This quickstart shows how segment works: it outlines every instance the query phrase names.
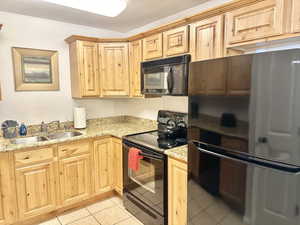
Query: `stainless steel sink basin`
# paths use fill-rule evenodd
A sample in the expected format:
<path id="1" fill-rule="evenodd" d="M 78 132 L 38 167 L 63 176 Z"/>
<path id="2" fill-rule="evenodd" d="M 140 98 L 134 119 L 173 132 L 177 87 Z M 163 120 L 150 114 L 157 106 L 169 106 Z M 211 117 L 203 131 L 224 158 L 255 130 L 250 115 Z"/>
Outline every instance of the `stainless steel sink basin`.
<path id="1" fill-rule="evenodd" d="M 47 138 L 48 138 L 52 140 L 57 139 L 61 139 L 74 137 L 82 135 L 82 133 L 75 131 L 71 132 L 61 132 L 48 135 Z"/>
<path id="2" fill-rule="evenodd" d="M 10 142 L 13 144 L 27 144 L 46 141 L 49 140 L 45 137 L 39 136 L 34 136 L 32 137 L 28 137 L 20 138 L 12 139 Z"/>

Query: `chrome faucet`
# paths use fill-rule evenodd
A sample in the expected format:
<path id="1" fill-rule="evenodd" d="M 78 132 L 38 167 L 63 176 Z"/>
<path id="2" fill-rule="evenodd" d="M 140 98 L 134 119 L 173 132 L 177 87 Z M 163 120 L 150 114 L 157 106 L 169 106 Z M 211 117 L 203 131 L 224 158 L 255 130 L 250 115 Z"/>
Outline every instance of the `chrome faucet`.
<path id="1" fill-rule="evenodd" d="M 46 133 L 48 128 L 47 124 L 43 121 L 41 123 L 40 130 L 42 133 Z"/>

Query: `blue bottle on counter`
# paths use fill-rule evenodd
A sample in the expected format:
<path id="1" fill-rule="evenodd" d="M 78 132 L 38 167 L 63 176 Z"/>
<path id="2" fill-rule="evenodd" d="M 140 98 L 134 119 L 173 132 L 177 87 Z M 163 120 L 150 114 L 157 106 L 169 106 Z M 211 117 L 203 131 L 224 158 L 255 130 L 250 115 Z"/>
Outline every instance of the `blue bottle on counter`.
<path id="1" fill-rule="evenodd" d="M 19 129 L 19 132 L 20 136 L 26 136 L 27 134 L 27 128 L 24 123 L 22 123 Z"/>

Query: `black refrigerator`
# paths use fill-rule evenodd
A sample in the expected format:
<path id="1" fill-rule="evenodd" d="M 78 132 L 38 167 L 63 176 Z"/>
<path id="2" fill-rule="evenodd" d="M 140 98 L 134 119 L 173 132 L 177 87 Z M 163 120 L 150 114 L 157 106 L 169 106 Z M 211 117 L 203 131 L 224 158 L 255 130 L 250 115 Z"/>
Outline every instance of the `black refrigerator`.
<path id="1" fill-rule="evenodd" d="M 190 64 L 189 87 L 188 160 L 188 225 L 300 225 L 300 49 L 286 50 L 237 56 L 194 62 Z"/>

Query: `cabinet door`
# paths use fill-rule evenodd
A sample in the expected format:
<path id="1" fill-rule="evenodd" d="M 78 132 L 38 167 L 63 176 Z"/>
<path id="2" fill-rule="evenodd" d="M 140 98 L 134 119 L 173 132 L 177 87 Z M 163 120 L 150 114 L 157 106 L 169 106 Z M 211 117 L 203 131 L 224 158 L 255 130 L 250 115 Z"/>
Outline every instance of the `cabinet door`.
<path id="1" fill-rule="evenodd" d="M 146 60 L 163 57 L 163 46 L 162 33 L 160 33 L 144 38 L 143 41 L 143 59 Z"/>
<path id="2" fill-rule="evenodd" d="M 16 177 L 17 195 L 18 201 L 19 215 L 21 220 L 46 213 L 56 209 L 56 205 L 55 170 L 54 162 L 45 163 L 26 167 L 16 169 L 15 175 Z"/>
<path id="3" fill-rule="evenodd" d="M 284 0 L 266 0 L 261 2 L 226 13 L 226 31 L 227 45 L 232 45 L 240 43 L 273 36 L 282 34 L 284 30 L 283 28 L 284 20 Z"/>
<path id="4" fill-rule="evenodd" d="M 0 153 L 0 186 L 0 225 L 4 225 L 11 224 L 15 222 L 17 217 L 17 207 L 16 192 L 14 178 L 13 179 L 15 172 L 12 168 L 12 164 L 11 164 L 13 160 L 9 157 L 9 153 L 5 152 L 1 152 L 3 153 Z"/>
<path id="5" fill-rule="evenodd" d="M 59 162 L 60 183 L 61 199 L 61 203 L 63 206 L 78 202 L 85 199 L 89 197 L 90 193 L 91 182 L 90 179 L 91 175 L 90 166 L 90 155 L 82 155 L 74 157 L 63 159 Z"/>
<path id="6" fill-rule="evenodd" d="M 129 70 L 128 43 L 105 43 L 99 44 L 100 50 L 100 55 L 101 61 L 100 59 L 101 72 L 102 96 L 129 96 Z"/>
<path id="7" fill-rule="evenodd" d="M 168 193 L 168 218 L 169 224 L 176 225 L 187 225 L 187 164 L 173 159 L 169 158 L 168 165 L 168 184 L 169 188 Z"/>
<path id="8" fill-rule="evenodd" d="M 224 199 L 227 201 L 239 211 L 242 212 L 244 211 L 245 201 L 246 179 L 246 165 L 232 160 L 226 159 L 221 159 L 220 172 L 220 193 Z M 222 137 L 221 143 L 222 147 L 233 149 L 239 149 L 245 152 L 248 152 L 247 142 L 239 139 L 233 138 Z"/>
<path id="9" fill-rule="evenodd" d="M 95 168 L 94 166 L 95 176 L 95 191 L 97 194 L 109 191 L 113 189 L 113 153 L 111 145 L 111 138 L 106 138 L 104 139 L 95 141 L 94 144 L 94 162 Z"/>
<path id="10" fill-rule="evenodd" d="M 298 0 L 292 0 L 292 31 L 293 33 L 300 32 L 300 1 Z"/>
<path id="11" fill-rule="evenodd" d="M 97 43 L 90 42 L 86 42 L 82 41 L 79 45 L 80 51 L 80 71 L 83 96 L 84 97 L 100 96 L 99 81 L 98 58 L 98 56 Z"/>
<path id="12" fill-rule="evenodd" d="M 114 154 L 114 178 L 115 178 L 114 182 L 115 186 L 115 190 L 121 195 L 123 194 L 123 155 L 122 146 L 122 142 L 121 140 L 116 138 L 112 138 L 112 147 Z"/>
<path id="13" fill-rule="evenodd" d="M 163 39 L 164 53 L 165 57 L 173 56 L 174 55 L 183 54 L 189 51 L 188 34 L 188 26 L 185 26 L 167 31 L 163 33 Z"/>
<path id="14" fill-rule="evenodd" d="M 190 34 L 191 45 L 192 61 L 196 61 L 215 58 L 223 56 L 223 19 L 223 15 L 214 17 L 201 21 L 191 24 L 191 36 Z"/>
<path id="15" fill-rule="evenodd" d="M 228 62 L 229 63 L 227 77 L 227 94 L 230 95 L 234 95 L 241 96 L 248 95 L 250 94 L 251 78 L 252 57 L 253 56 L 249 55 L 247 56 L 235 57 L 231 58 Z"/>
<path id="16" fill-rule="evenodd" d="M 130 43 L 129 47 L 130 57 L 129 59 L 130 63 L 130 68 L 131 88 L 131 96 L 136 97 L 140 97 L 142 96 L 141 91 L 141 72 L 142 52 L 142 40 L 138 40 Z"/>

